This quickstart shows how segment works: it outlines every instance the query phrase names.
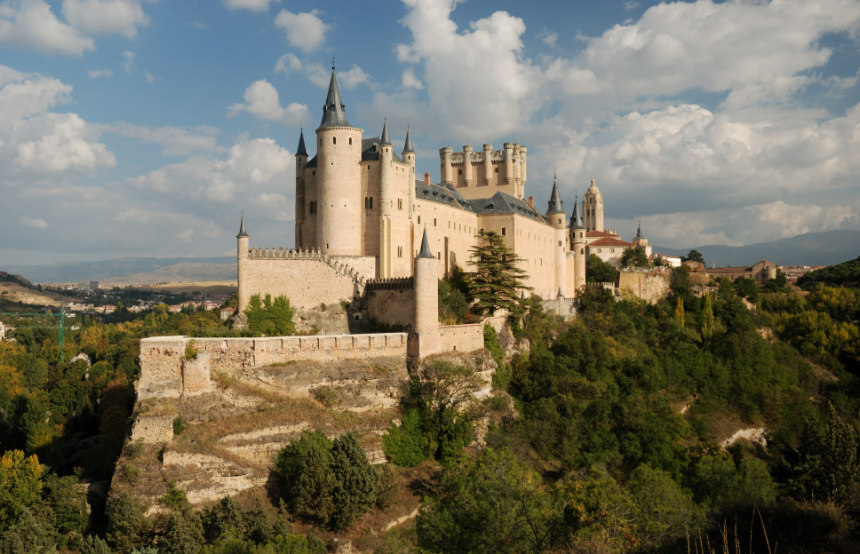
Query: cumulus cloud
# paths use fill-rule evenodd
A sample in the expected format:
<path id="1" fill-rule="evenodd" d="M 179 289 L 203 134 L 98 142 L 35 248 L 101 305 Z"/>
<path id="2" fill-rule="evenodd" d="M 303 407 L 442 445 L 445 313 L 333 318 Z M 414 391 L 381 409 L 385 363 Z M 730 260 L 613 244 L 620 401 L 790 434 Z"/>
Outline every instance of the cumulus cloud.
<path id="1" fill-rule="evenodd" d="M 413 69 L 410 68 L 404 71 L 402 75 L 401 83 L 404 88 L 409 89 L 415 89 L 419 90 L 424 88 L 423 84 L 420 80 L 415 74 Z"/>
<path id="2" fill-rule="evenodd" d="M 89 70 L 88 75 L 91 79 L 104 78 L 109 78 L 113 75 L 113 71 L 107 68 L 96 70 Z"/>
<path id="3" fill-rule="evenodd" d="M 319 12 L 315 10 L 303 13 L 295 13 L 285 10 L 281 10 L 275 19 L 275 25 L 285 31 L 288 42 L 293 46 L 305 52 L 313 51 L 321 45 L 330 26 L 322 21 L 318 16 Z"/>
<path id="4" fill-rule="evenodd" d="M 296 55 L 291 53 L 287 53 L 280 57 L 276 63 L 274 70 L 276 74 L 279 73 L 286 76 L 295 71 L 302 70 L 303 64 Z"/>
<path id="5" fill-rule="evenodd" d="M 19 221 L 27 227 L 34 229 L 44 229 L 48 227 L 47 222 L 43 219 L 39 218 L 21 217 Z"/>
<path id="6" fill-rule="evenodd" d="M 310 119 L 309 109 L 305 105 L 293 102 L 286 107 L 281 107 L 277 90 L 267 80 L 263 79 L 251 84 L 245 91 L 244 98 L 245 102 L 231 105 L 228 109 L 228 117 L 234 117 L 243 111 L 249 113 L 262 120 L 281 123 L 286 125 L 297 126 Z"/>
<path id="7" fill-rule="evenodd" d="M 53 12 L 50 6 L 43 0 L 21 0 L 17 2 L 5 2 L 0 5 L 0 44 L 13 48 L 30 49 L 46 54 L 64 54 L 80 56 L 85 52 L 95 50 L 94 40 L 82 35 L 76 28 L 60 21 Z"/>
<path id="8" fill-rule="evenodd" d="M 62 11 L 68 23 L 77 29 L 92 34 L 101 34 L 105 35 L 120 34 L 130 39 L 135 37 L 139 27 L 147 26 L 148 20 L 139 1 L 133 0 L 63 0 Z"/>
<path id="9" fill-rule="evenodd" d="M 0 179 L 0 185 L 19 186 L 30 178 L 40 178 L 50 175 L 71 176 L 77 174 L 87 174 L 116 166 L 116 159 L 103 143 L 99 142 L 100 128 L 88 123 L 75 113 L 57 113 L 50 111 L 55 106 L 69 101 L 72 87 L 56 79 L 37 75 L 28 75 L 6 69 L 0 72 L 11 80 L 0 87 L 0 162 L 6 169 Z"/>
<path id="10" fill-rule="evenodd" d="M 223 0 L 224 5 L 229 9 L 234 10 L 247 10 L 257 12 L 263 12 L 268 11 L 269 5 L 273 0 Z"/>

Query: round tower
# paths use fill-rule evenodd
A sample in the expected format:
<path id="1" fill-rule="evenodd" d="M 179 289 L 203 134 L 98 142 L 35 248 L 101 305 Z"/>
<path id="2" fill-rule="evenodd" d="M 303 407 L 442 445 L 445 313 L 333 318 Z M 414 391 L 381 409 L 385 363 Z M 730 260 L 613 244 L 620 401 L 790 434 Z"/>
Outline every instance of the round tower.
<path id="1" fill-rule="evenodd" d="M 418 352 L 419 358 L 438 352 L 440 345 L 438 311 L 438 279 L 437 258 L 430 252 L 426 229 L 423 234 L 421 249 L 414 261 L 414 283 L 415 309 L 413 325 L 413 332 L 417 335 L 419 347 Z"/>
<path id="2" fill-rule="evenodd" d="M 409 168 L 409 178 L 408 183 L 409 187 L 408 208 L 408 216 L 410 220 L 414 217 L 415 203 L 415 154 L 412 143 L 411 136 L 411 130 L 408 125 L 407 132 L 402 156 Z"/>
<path id="3" fill-rule="evenodd" d="M 604 215 L 602 195 L 596 186 L 594 178 L 592 177 L 590 185 L 585 194 L 583 205 L 583 214 L 586 232 L 595 231 L 604 231 Z"/>
<path id="4" fill-rule="evenodd" d="M 492 182 L 493 178 L 492 155 L 492 144 L 483 144 L 484 168 L 484 184 L 488 185 Z"/>
<path id="5" fill-rule="evenodd" d="M 379 262 L 377 272 L 378 278 L 387 278 L 392 276 L 391 260 L 392 256 L 391 217 L 394 209 L 393 205 L 396 195 L 394 191 L 393 147 L 390 140 L 386 119 L 384 123 L 382 134 L 378 148 L 380 163 L 379 167 L 380 175 L 380 196 L 379 200 L 380 214 L 379 222 L 380 226 L 379 233 Z"/>
<path id="6" fill-rule="evenodd" d="M 450 147 L 444 147 L 439 150 L 440 154 L 440 165 L 441 183 L 453 183 L 452 178 L 452 174 L 451 157 L 454 150 Z"/>
<path id="7" fill-rule="evenodd" d="M 316 129 L 317 141 L 317 225 L 316 244 L 323 252 L 331 255 L 350 256 L 361 255 L 361 234 L 354 231 L 360 228 L 361 214 L 361 150 L 362 130 L 350 125 L 345 115 L 345 107 L 341 100 L 334 69 L 332 68 L 331 80 L 320 127 Z"/>
<path id="8" fill-rule="evenodd" d="M 237 235 L 237 279 L 238 289 L 237 293 L 238 301 L 238 312 L 243 312 L 246 307 L 250 297 L 250 293 L 247 286 L 247 275 L 249 251 L 249 242 L 250 236 L 246 231 L 244 219 L 244 212 L 242 212 L 239 231 Z"/>
<path id="9" fill-rule="evenodd" d="M 565 288 L 566 280 L 566 233 L 567 229 L 566 216 L 558 187 L 556 176 L 554 175 L 553 186 L 547 209 L 546 216 L 547 220 L 554 229 L 554 236 L 555 244 L 553 245 L 555 265 L 555 288 L 558 288 L 560 293 L 566 293 Z"/>
<path id="10" fill-rule="evenodd" d="M 303 129 L 301 129 L 298 146 L 296 151 L 295 158 L 296 193 L 295 198 L 295 244 L 296 248 L 304 248 L 304 231 L 306 207 L 306 185 L 305 181 L 306 169 L 308 160 L 308 156 L 303 135 Z"/>
<path id="11" fill-rule="evenodd" d="M 571 249 L 574 254 L 574 295 L 577 295 L 586 282 L 586 231 L 584 223 L 579 211 L 578 202 L 578 197 L 575 201 L 573 212 L 571 217 L 570 234 Z"/>
<path id="12" fill-rule="evenodd" d="M 474 180 L 474 169 L 472 163 L 472 159 L 473 147 L 470 145 L 463 145 L 463 180 L 460 184 L 467 187 L 471 186 Z"/>

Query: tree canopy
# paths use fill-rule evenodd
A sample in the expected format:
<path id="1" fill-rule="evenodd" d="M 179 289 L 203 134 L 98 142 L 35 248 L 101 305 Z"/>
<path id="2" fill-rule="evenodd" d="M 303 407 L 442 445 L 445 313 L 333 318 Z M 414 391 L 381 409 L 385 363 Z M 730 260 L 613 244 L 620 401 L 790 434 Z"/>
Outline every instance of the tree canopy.
<path id="1" fill-rule="evenodd" d="M 507 247 L 502 236 L 494 232 L 482 230 L 478 235 L 478 244 L 471 249 L 472 260 L 476 270 L 466 275 L 470 295 L 475 301 L 472 305 L 472 310 L 480 315 L 485 315 L 497 309 L 506 309 L 512 314 L 519 314 L 522 310 L 520 301 L 523 293 L 532 289 L 523 283 L 527 273 L 518 266 L 523 261 Z"/>

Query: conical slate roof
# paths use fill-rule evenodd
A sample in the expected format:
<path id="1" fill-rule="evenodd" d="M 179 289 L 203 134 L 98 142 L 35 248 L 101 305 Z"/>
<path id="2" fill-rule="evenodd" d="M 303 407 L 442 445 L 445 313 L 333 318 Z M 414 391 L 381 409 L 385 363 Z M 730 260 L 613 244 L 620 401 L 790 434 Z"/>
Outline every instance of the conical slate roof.
<path id="1" fill-rule="evenodd" d="M 303 135 L 303 128 L 300 131 L 300 136 L 298 146 L 296 151 L 296 155 L 308 156 Z"/>
<path id="2" fill-rule="evenodd" d="M 248 237 L 249 237 L 249 235 L 246 231 L 245 223 L 244 218 L 244 213 L 243 211 L 241 217 L 239 233 L 237 234 L 237 238 Z"/>
<path id="3" fill-rule="evenodd" d="M 342 102 L 336 77 L 333 66 L 327 97 L 323 110 L 323 115 L 320 128 L 340 126 L 351 126 L 346 117 L 345 112 L 345 106 Z"/>
<path id="4" fill-rule="evenodd" d="M 388 129 L 387 122 L 387 118 L 384 118 L 384 124 L 383 129 L 380 141 L 380 145 L 391 145 Z"/>
<path id="5" fill-rule="evenodd" d="M 575 200 L 573 212 L 571 218 L 571 222 L 570 226 L 574 229 L 584 229 L 585 227 L 582 217 L 581 217 L 578 205 L 578 196 Z"/>
<path id="6" fill-rule="evenodd" d="M 554 178 L 553 186 L 548 206 L 547 214 L 565 213 L 562 200 L 558 189 L 557 182 L 555 176 Z"/>
<path id="7" fill-rule="evenodd" d="M 425 227 L 423 234 L 422 242 L 420 251 L 417 258 L 426 258 L 437 259 L 431 252 L 429 246 L 428 238 L 427 237 L 426 229 Z"/>
<path id="8" fill-rule="evenodd" d="M 402 152 L 403 154 L 410 153 L 414 153 L 411 137 L 411 131 L 409 127 L 407 127 L 407 131 L 404 148 Z"/>

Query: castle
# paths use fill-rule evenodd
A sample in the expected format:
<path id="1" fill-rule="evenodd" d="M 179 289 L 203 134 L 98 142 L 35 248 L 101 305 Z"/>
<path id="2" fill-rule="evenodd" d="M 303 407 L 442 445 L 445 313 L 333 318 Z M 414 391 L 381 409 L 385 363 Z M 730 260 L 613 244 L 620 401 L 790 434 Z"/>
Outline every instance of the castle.
<path id="1" fill-rule="evenodd" d="M 380 137 L 364 138 L 362 130 L 349 124 L 333 67 L 320 125 L 315 132 L 316 156 L 310 156 L 301 130 L 295 157 L 295 248 L 251 248 L 243 216 L 238 239 L 239 311 L 244 310 L 252 294 L 283 294 L 301 311 L 324 304 L 367 296 L 369 316 L 384 322 L 410 324 L 415 323 L 414 302 L 399 298 L 390 291 L 414 289 L 419 278 L 429 282 L 450 275 L 455 268 L 471 269 L 470 257 L 482 231 L 500 234 L 508 248 L 521 259 L 521 268 L 528 274 L 524 283 L 543 299 L 572 298 L 585 283 L 585 263 L 589 253 L 619 256 L 628 243 L 605 229 L 603 199 L 592 178 L 580 208 L 576 202 L 569 221 L 555 179 L 546 211 L 541 213 L 524 193 L 527 179 L 527 147 L 516 143 L 505 143 L 500 151 L 485 143 L 479 152 L 466 145 L 460 153 L 449 147 L 440 148 L 440 184 L 432 184 L 428 173 L 416 180 L 416 157 L 408 127 L 402 152 L 396 153 L 390 139 L 387 118 Z M 421 256 L 434 258 L 433 276 L 418 276 L 415 271 Z"/>

